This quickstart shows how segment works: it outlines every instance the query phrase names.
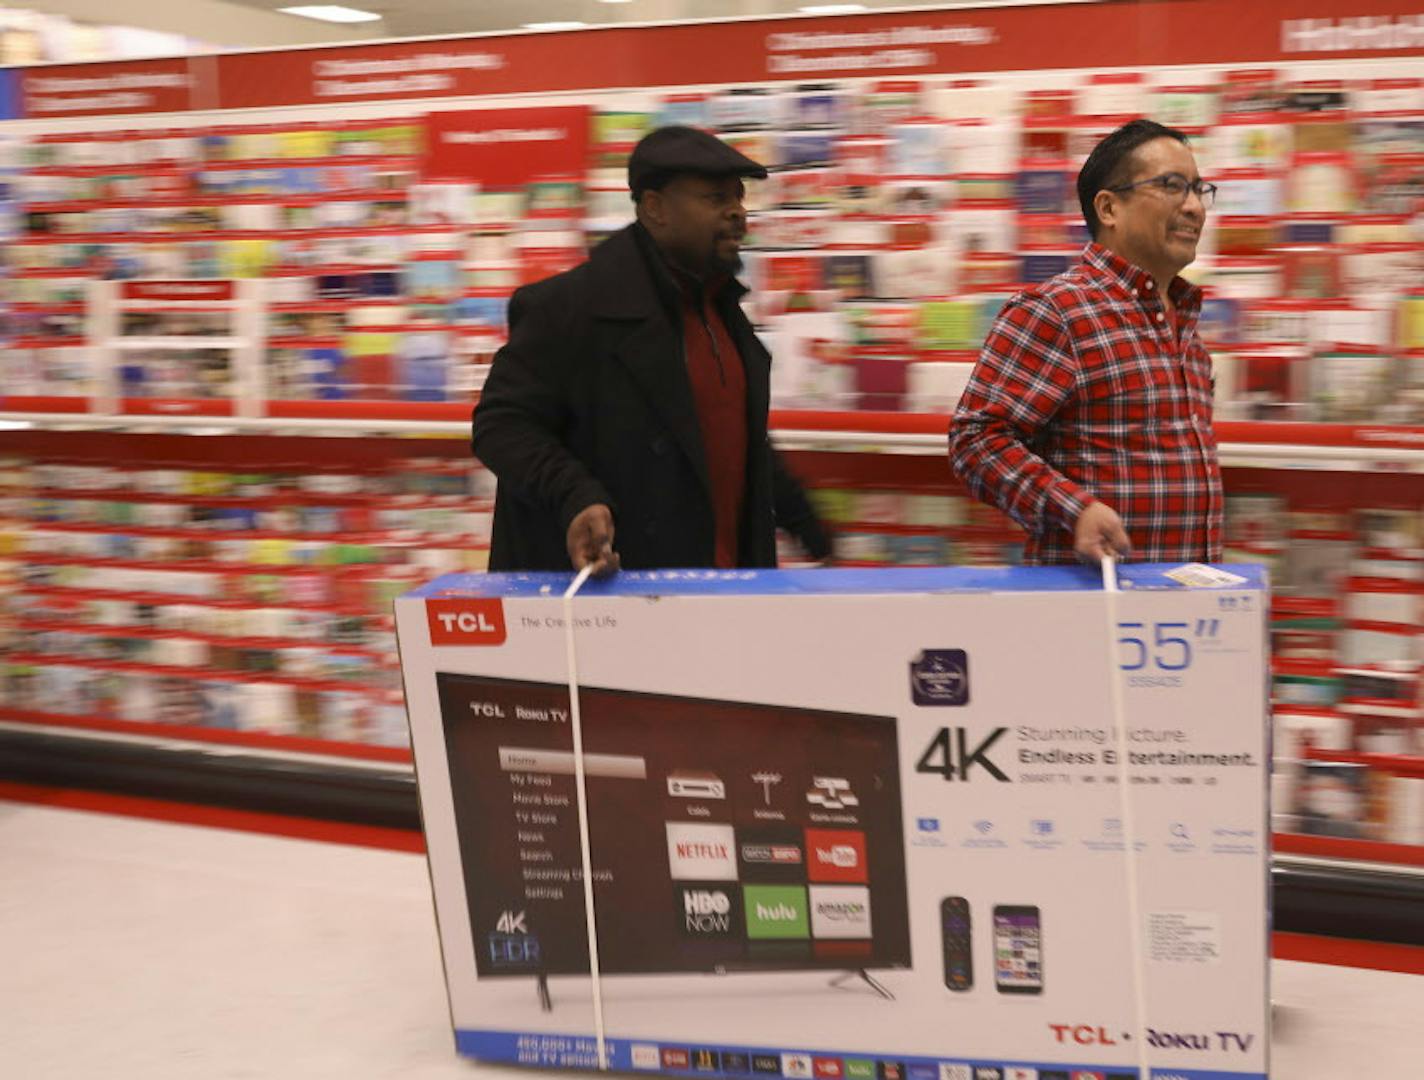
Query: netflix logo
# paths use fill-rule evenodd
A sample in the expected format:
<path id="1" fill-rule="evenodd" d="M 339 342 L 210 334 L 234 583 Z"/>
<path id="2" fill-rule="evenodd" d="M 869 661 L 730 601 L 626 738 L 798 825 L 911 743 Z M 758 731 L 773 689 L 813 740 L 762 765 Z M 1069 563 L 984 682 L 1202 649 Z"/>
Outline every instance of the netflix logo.
<path id="1" fill-rule="evenodd" d="M 730 825 L 680 822 L 666 822 L 667 848 L 670 874 L 673 880 L 694 881 L 733 881 L 738 880 L 734 830 Z"/>
<path id="2" fill-rule="evenodd" d="M 728 855 L 728 851 L 725 845 L 718 843 L 694 842 L 696 843 L 681 843 L 677 845 L 679 859 L 725 859 Z"/>

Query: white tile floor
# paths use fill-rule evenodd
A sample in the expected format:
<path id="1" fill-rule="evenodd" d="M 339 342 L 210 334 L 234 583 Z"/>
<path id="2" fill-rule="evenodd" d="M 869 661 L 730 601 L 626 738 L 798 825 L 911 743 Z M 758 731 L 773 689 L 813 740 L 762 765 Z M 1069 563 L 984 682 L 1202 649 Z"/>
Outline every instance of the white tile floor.
<path id="1" fill-rule="evenodd" d="M 4 1080 L 199 1080 L 239 1078 L 532 1080 L 528 1071 L 469 1064 L 454 1057 L 424 857 L 0 802 L 0 1077 Z M 1273 997 L 1277 1004 L 1273 1076 L 1279 1080 L 1332 1080 L 1361 1077 L 1415 1080 L 1424 1076 L 1424 977 L 1277 962 Z"/>

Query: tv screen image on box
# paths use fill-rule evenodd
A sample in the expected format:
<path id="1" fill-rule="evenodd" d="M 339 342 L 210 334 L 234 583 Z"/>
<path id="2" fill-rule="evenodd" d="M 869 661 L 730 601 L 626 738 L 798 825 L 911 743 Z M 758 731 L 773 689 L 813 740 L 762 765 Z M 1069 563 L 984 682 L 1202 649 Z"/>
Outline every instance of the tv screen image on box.
<path id="1" fill-rule="evenodd" d="M 823 969 L 852 971 L 911 965 L 895 718 L 584 687 L 579 692 L 601 973 L 611 974 Z M 478 976 L 581 974 L 590 972 L 568 688 L 562 685 L 438 672 L 437 680 Z"/>

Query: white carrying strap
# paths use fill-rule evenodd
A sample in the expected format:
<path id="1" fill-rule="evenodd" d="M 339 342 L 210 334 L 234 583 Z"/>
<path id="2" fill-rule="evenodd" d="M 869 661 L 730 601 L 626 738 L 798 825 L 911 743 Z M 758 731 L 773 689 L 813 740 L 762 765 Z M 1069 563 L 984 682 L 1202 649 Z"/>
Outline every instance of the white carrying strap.
<path id="1" fill-rule="evenodd" d="M 1105 556 L 1101 562 L 1107 624 L 1108 660 L 1113 729 L 1116 735 L 1119 803 L 1124 843 L 1135 1023 L 1135 1038 L 1141 1080 L 1151 1080 L 1147 1040 L 1146 980 L 1142 941 L 1142 919 L 1136 846 L 1137 831 L 1130 791 L 1129 754 L 1122 680 L 1118 656 L 1118 584 L 1115 557 Z"/>
<path id="2" fill-rule="evenodd" d="M 563 611 L 570 700 L 570 719 L 572 732 L 576 793 L 580 838 L 585 913 L 588 942 L 598 1068 L 605 1071 L 609 1068 L 606 1041 L 594 896 L 584 753 L 573 610 L 573 599 L 589 578 L 593 568 L 587 565 L 573 580 L 563 595 Z"/>

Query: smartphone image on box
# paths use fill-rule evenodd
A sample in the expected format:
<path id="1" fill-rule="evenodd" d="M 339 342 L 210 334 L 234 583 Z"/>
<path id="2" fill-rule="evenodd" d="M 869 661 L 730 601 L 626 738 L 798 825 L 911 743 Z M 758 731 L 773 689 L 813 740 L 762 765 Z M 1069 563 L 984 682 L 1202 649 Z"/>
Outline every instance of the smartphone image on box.
<path id="1" fill-rule="evenodd" d="M 948 897 L 941 901 L 941 917 L 945 985 L 950 991 L 961 992 L 970 990 L 973 985 L 970 908 L 968 903 L 963 897 Z"/>
<path id="2" fill-rule="evenodd" d="M 1042 992 L 1043 984 L 1041 922 L 1039 909 L 1035 906 L 997 905 L 993 908 L 995 975 L 996 988 L 1001 993 L 1037 994 Z"/>

